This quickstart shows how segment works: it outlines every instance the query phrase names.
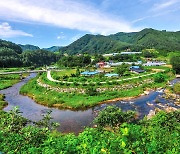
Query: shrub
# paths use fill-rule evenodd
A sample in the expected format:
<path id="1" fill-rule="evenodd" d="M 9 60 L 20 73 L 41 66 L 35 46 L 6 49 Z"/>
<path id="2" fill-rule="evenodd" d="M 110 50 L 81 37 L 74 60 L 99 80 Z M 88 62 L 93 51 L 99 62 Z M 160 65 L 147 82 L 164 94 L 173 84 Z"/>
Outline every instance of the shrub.
<path id="1" fill-rule="evenodd" d="M 104 110 L 99 113 L 98 117 L 95 118 L 94 123 L 98 125 L 100 127 L 106 127 L 108 126 L 113 128 L 114 127 L 119 127 L 120 125 L 121 124 L 125 122 L 129 122 L 133 120 L 135 116 L 135 112 L 132 111 L 124 112 L 119 108 L 114 106 L 108 106 L 108 107 L 104 109 Z"/>
<path id="2" fill-rule="evenodd" d="M 92 87 L 94 86 L 89 86 L 86 90 L 86 94 L 90 96 L 94 96 L 99 94 L 98 93 L 96 89 L 97 88 Z"/>
<path id="3" fill-rule="evenodd" d="M 166 75 L 163 74 L 163 73 L 159 73 L 155 75 L 154 76 L 154 82 L 159 83 L 161 83 L 165 81 L 166 79 Z"/>
<path id="4" fill-rule="evenodd" d="M 178 94 L 180 94 L 180 83 L 176 83 L 174 86 L 174 92 Z"/>

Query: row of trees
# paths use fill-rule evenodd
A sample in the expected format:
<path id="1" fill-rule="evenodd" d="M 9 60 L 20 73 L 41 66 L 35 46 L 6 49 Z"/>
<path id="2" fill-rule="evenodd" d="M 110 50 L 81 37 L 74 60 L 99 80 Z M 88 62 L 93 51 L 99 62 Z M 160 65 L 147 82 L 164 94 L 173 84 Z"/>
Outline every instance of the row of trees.
<path id="1" fill-rule="evenodd" d="M 82 55 L 78 56 L 65 56 L 61 57 L 59 61 L 58 62 L 58 66 L 61 67 L 84 67 L 90 64 L 91 62 L 91 57 L 87 55 Z"/>

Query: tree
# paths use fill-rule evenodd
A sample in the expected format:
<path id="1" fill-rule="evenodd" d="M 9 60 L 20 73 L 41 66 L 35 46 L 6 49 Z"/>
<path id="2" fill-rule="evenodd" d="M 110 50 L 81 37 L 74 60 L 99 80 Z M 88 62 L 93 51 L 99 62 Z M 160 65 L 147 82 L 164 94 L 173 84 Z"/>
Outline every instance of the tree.
<path id="1" fill-rule="evenodd" d="M 157 83 L 161 83 L 165 81 L 166 77 L 166 75 L 162 73 L 159 73 L 154 76 L 154 81 Z"/>
<path id="2" fill-rule="evenodd" d="M 118 66 L 115 70 L 115 72 L 121 76 L 123 76 L 124 75 L 127 70 L 128 72 L 129 65 L 123 63 L 122 65 Z"/>
<path id="3" fill-rule="evenodd" d="M 173 68 L 176 72 L 177 74 L 180 73 L 180 55 L 175 55 L 171 57 L 170 62 L 171 63 Z"/>
<path id="4" fill-rule="evenodd" d="M 133 120 L 134 120 L 135 116 L 135 112 L 131 111 L 123 112 L 120 108 L 113 106 L 109 106 L 103 110 L 99 113 L 98 117 L 95 118 L 94 123 L 96 124 L 100 127 L 119 127 L 119 125 L 125 122 L 129 122 Z"/>

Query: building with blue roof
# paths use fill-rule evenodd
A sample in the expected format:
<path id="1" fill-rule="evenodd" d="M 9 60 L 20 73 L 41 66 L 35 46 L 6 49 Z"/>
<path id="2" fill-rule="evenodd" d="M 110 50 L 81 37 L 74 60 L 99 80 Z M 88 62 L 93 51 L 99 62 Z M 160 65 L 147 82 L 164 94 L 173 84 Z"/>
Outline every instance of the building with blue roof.
<path id="1" fill-rule="evenodd" d="M 101 73 L 97 71 L 84 71 L 86 72 L 82 72 L 81 75 L 87 76 L 91 76 Z"/>
<path id="2" fill-rule="evenodd" d="M 114 73 L 108 73 L 104 75 L 107 77 L 119 77 L 119 75 Z"/>
<path id="3" fill-rule="evenodd" d="M 141 66 L 131 66 L 130 68 L 130 72 L 131 71 L 135 73 L 141 73 L 146 72 L 144 70 L 139 67 Z"/>

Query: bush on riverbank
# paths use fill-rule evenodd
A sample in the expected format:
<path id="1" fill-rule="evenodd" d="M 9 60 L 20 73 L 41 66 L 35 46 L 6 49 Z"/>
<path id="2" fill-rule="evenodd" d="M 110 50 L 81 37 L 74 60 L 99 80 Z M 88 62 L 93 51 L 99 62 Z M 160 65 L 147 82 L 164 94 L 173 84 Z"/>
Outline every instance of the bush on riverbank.
<path id="1" fill-rule="evenodd" d="M 2 110 L 8 103 L 4 101 L 5 96 L 2 94 L 0 94 L 0 110 Z"/>
<path id="2" fill-rule="evenodd" d="M 47 154 L 60 153 L 112 153 L 116 154 L 123 153 L 171 153 L 178 154 L 180 145 L 179 138 L 180 126 L 179 119 L 180 115 L 180 111 L 166 113 L 162 111 L 149 120 L 143 119 L 145 120 L 135 123 L 122 123 L 118 129 L 117 128 L 115 132 L 107 129 L 87 128 L 81 133 L 77 137 L 73 134 L 61 134 L 55 131 L 51 131 L 47 128 L 43 126 L 38 126 L 24 125 L 23 117 L 18 114 L 12 112 L 6 114 L 1 117 L 0 126 L 0 148 L 3 153 L 43 153 Z M 5 122 L 8 117 L 9 124 Z M 10 130 L 12 122 L 14 127 Z M 21 127 L 19 127 L 19 123 Z"/>
<path id="3" fill-rule="evenodd" d="M 180 81 L 178 84 L 177 82 L 174 86 L 174 91 L 176 94 L 180 94 Z"/>

